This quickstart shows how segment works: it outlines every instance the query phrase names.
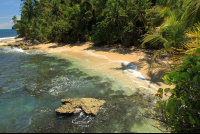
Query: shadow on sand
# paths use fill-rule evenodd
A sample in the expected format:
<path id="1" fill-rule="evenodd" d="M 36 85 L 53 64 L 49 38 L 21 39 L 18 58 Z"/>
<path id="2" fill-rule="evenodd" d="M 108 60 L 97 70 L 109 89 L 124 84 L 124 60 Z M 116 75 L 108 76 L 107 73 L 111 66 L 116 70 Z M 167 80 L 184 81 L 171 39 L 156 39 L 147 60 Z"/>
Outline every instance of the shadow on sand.
<path id="1" fill-rule="evenodd" d="M 87 44 L 90 46 L 83 50 L 91 50 L 96 51 L 109 52 L 121 54 L 127 54 L 136 53 L 137 56 L 139 56 L 143 55 L 145 57 L 141 59 L 140 59 L 136 62 L 130 62 L 134 65 L 137 66 L 137 71 L 141 72 L 140 71 L 141 69 L 150 62 L 151 58 L 157 50 L 155 49 L 138 49 L 133 47 L 129 48 L 123 47 L 122 48 L 120 44 L 109 45 L 95 44 L 91 42 L 77 42 L 79 43 L 74 43 L 68 44 L 60 43 L 54 44 L 51 46 L 48 47 L 51 48 L 56 48 L 66 46 L 72 47 L 77 46 L 83 46 Z M 160 67 L 159 68 L 151 69 L 147 68 L 145 69 L 148 73 L 147 72 L 147 76 L 149 76 L 149 79 L 146 78 L 146 80 L 150 81 L 151 84 L 157 84 L 155 85 L 160 86 L 162 85 L 158 83 L 164 83 L 164 80 L 162 80 L 163 69 L 166 67 Z M 162 59 L 160 60 L 155 60 L 154 64 L 159 66 L 163 66 L 163 63 L 161 63 Z M 110 68 L 113 69 L 118 70 L 122 70 L 123 72 L 123 67 L 121 68 Z M 166 66 L 167 68 L 167 65 Z"/>

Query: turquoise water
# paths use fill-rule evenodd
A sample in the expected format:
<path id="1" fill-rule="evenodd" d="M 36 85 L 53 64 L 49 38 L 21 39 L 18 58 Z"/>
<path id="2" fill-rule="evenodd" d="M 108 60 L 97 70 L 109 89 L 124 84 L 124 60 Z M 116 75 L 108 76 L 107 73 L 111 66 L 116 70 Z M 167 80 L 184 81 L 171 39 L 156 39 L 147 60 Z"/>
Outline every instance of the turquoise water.
<path id="1" fill-rule="evenodd" d="M 78 62 L 73 59 L 64 59 L 60 57 L 56 57 L 52 54 L 48 54 L 35 51 L 25 51 L 18 49 L 2 48 L 0 51 L 0 122 L 0 132 L 30 132 L 37 133 L 35 132 L 48 133 L 46 132 L 55 133 L 74 133 L 78 132 L 79 133 L 83 132 L 88 133 L 109 133 L 118 132 L 122 133 L 129 132 L 134 132 L 139 133 L 144 132 L 149 133 L 156 132 L 160 132 L 159 130 L 149 125 L 149 122 L 155 126 L 155 121 L 151 120 L 147 120 L 141 116 L 138 110 L 144 113 L 149 106 L 150 110 L 153 104 L 149 104 L 141 98 L 143 97 L 136 94 L 129 96 L 124 95 L 121 84 L 108 77 L 103 73 L 98 73 L 83 68 Z M 77 114 L 61 116 L 56 115 L 55 110 L 62 105 L 60 100 L 70 98 L 94 98 L 107 101 L 100 109 L 97 116 L 87 115 L 82 111 Z"/>

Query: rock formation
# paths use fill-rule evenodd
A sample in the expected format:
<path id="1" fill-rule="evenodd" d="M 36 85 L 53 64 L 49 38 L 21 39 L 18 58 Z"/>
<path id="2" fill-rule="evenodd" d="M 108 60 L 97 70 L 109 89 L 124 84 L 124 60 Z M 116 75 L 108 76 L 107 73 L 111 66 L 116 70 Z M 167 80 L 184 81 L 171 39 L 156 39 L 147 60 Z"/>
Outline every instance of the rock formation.
<path id="1" fill-rule="evenodd" d="M 57 114 L 74 113 L 78 113 L 80 111 L 79 108 L 82 108 L 83 111 L 85 111 L 85 113 L 90 114 L 97 115 L 97 114 L 99 110 L 100 106 L 101 106 L 107 101 L 101 100 L 100 100 L 92 98 L 82 98 L 80 99 L 62 99 L 61 102 L 66 105 L 64 105 L 61 107 L 57 109 L 56 110 Z"/>
<path id="2" fill-rule="evenodd" d="M 15 48 L 14 47 L 21 49 L 20 48 L 24 50 L 28 50 L 30 48 L 27 46 L 28 44 L 22 41 L 18 41 L 20 42 L 12 42 L 7 45 L 7 46 L 11 46 L 11 48 Z"/>

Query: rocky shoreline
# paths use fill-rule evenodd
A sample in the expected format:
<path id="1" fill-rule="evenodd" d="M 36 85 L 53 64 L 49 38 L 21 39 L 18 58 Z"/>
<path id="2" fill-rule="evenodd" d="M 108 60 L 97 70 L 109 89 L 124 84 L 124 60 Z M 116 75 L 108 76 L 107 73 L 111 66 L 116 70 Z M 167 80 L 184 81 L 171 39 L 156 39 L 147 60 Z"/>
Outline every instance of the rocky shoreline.
<path id="1" fill-rule="evenodd" d="M 14 39 L 9 39 L 1 40 L 0 43 L 0 48 L 3 47 L 8 47 L 15 48 L 13 47 L 18 48 L 24 50 L 32 49 L 29 47 L 40 44 L 41 43 L 37 41 L 33 41 L 23 38 L 16 38 Z"/>

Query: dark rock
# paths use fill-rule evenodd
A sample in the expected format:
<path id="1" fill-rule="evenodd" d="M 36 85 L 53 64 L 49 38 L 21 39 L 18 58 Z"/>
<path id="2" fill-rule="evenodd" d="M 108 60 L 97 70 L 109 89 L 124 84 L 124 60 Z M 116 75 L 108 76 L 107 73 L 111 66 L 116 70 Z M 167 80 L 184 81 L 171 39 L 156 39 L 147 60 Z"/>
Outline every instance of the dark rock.
<path id="1" fill-rule="evenodd" d="M 40 43 L 40 42 L 36 40 L 37 41 L 31 41 L 32 45 L 39 45 Z"/>

